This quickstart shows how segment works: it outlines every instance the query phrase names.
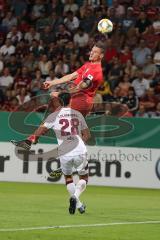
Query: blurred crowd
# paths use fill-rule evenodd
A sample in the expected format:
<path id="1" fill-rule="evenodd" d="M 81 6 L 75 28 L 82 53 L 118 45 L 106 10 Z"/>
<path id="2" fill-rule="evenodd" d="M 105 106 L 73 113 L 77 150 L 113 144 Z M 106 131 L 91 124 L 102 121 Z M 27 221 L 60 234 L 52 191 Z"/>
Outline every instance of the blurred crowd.
<path id="1" fill-rule="evenodd" d="M 99 89 L 95 97 L 95 103 L 94 110 L 96 113 L 105 111 L 109 113 L 105 107 L 112 103 L 126 107 L 125 116 L 147 117 L 151 117 L 155 118 L 160 117 L 160 0 L 74 0 L 0 0 L 0 111 L 17 111 L 18 107 L 30 101 L 30 105 L 35 104 L 31 100 L 46 93 L 40 86 L 46 80 L 59 78 L 66 74 L 74 71 L 88 60 L 89 53 L 91 48 L 96 41 L 102 41 L 106 48 L 103 64 L 104 78 L 104 83 Z M 114 30 L 109 34 L 100 34 L 97 30 L 97 22 L 103 18 L 108 18 L 114 23 Z"/>

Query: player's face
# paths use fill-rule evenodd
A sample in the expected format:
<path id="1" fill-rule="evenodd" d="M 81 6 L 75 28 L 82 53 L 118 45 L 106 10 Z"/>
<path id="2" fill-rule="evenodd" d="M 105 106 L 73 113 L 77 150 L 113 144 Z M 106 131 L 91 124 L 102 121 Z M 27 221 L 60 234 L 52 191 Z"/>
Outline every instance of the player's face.
<path id="1" fill-rule="evenodd" d="M 102 55 L 101 49 L 95 46 L 91 49 L 91 50 L 90 54 L 89 59 L 91 62 L 97 62 L 101 61 L 102 57 L 103 59 L 103 53 Z"/>

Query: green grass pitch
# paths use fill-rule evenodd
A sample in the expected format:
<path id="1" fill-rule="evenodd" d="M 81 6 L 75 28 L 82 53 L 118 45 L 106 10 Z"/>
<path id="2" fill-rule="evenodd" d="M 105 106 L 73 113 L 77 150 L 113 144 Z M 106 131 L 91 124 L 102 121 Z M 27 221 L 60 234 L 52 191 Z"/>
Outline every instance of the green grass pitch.
<path id="1" fill-rule="evenodd" d="M 86 191 L 82 196 L 82 200 L 86 203 L 87 207 L 86 213 L 82 215 L 77 212 L 75 215 L 69 215 L 68 210 L 68 195 L 64 185 L 46 184 L 14 183 L 0 182 L 0 240 L 73 240 L 143 240 L 160 240 L 160 190 L 132 189 L 88 186 Z M 134 224 L 103 226 L 93 226 L 74 228 L 62 228 L 35 230 L 37 229 L 21 231 L 2 232 L 2 229 L 17 229 L 33 227 L 73 225 L 105 223 L 138 222 L 144 222 L 146 221 L 159 221 L 159 223 L 153 224 Z"/>

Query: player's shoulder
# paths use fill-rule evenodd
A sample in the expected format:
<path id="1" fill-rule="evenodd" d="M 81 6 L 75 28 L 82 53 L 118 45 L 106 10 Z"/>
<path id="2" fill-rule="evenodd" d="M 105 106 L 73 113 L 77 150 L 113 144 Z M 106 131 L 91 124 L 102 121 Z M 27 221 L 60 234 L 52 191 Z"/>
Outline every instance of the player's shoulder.
<path id="1" fill-rule="evenodd" d="M 84 118 L 82 114 L 81 115 L 81 111 L 80 113 L 79 111 L 72 108 L 70 108 L 70 110 L 73 117 L 74 114 L 75 118 L 77 116 L 79 118 Z"/>
<path id="2" fill-rule="evenodd" d="M 62 108 L 61 108 L 59 109 L 58 109 L 51 113 L 47 116 L 47 119 L 54 120 L 55 120 L 55 118 L 59 115 L 62 110 Z"/>

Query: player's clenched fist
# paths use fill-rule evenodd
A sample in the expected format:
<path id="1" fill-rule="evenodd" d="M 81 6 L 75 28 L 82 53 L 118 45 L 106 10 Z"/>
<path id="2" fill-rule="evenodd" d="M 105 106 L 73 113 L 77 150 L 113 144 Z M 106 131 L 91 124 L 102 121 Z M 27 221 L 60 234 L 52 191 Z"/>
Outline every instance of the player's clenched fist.
<path id="1" fill-rule="evenodd" d="M 50 88 L 52 86 L 52 82 L 50 81 L 45 81 L 42 85 L 42 89 L 46 89 L 46 90 Z"/>

